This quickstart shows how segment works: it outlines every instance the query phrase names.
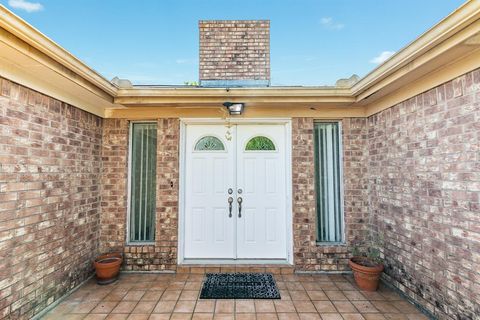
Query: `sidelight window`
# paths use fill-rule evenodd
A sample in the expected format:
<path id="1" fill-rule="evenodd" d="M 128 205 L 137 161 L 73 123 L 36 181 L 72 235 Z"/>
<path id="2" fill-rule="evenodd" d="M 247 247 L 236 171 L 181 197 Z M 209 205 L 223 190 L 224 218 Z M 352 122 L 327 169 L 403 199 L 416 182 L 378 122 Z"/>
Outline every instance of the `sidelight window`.
<path id="1" fill-rule="evenodd" d="M 314 136 L 315 148 L 315 172 L 316 194 L 317 230 L 317 241 L 323 243 L 340 243 L 344 241 L 344 219 L 343 210 L 341 144 L 340 124 L 337 122 L 319 122 L 315 124 Z"/>
<path id="2" fill-rule="evenodd" d="M 128 227 L 129 233 L 128 237 L 130 242 L 154 242 L 155 226 L 156 194 L 156 167 L 157 145 L 157 123 L 133 122 L 130 128 L 130 183 L 129 206 L 129 223 Z"/>

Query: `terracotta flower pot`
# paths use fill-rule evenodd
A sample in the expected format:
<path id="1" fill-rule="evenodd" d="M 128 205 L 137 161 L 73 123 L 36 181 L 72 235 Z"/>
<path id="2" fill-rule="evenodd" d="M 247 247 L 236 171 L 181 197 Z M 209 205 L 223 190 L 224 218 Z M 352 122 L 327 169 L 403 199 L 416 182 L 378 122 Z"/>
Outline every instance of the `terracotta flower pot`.
<path id="1" fill-rule="evenodd" d="M 100 255 L 94 260 L 94 265 L 96 272 L 97 284 L 108 284 L 113 282 L 117 280 L 122 262 L 122 257 L 121 253 L 110 253 L 108 254 Z"/>
<path id="2" fill-rule="evenodd" d="M 370 291 L 376 291 L 378 288 L 379 280 L 384 268 L 384 264 L 373 264 L 367 259 L 363 257 L 352 257 L 349 261 L 349 265 L 353 271 L 355 281 L 361 290 Z"/>

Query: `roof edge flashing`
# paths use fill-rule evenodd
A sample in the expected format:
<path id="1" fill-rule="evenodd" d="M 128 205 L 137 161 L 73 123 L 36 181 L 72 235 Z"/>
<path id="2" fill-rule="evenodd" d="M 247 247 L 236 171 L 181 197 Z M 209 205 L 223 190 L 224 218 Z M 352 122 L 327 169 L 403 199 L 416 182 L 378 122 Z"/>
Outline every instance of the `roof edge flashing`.
<path id="1" fill-rule="evenodd" d="M 270 80 L 200 80 L 200 87 L 221 88 L 248 87 L 246 88 L 257 87 L 270 87 Z"/>

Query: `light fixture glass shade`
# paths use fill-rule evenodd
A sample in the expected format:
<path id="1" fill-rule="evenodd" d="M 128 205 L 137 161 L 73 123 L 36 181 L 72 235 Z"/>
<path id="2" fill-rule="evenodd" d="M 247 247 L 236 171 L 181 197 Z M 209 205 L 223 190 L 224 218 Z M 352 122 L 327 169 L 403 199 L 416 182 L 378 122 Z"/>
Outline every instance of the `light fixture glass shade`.
<path id="1" fill-rule="evenodd" d="M 243 112 L 244 108 L 244 104 L 242 103 L 234 103 L 226 102 L 223 104 L 228 110 L 230 115 L 241 115 Z"/>

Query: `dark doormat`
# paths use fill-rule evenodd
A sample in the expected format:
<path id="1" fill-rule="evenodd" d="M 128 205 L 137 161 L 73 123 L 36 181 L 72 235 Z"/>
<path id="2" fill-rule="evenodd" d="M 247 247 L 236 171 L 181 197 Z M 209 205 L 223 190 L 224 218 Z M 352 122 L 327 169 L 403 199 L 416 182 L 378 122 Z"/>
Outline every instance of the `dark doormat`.
<path id="1" fill-rule="evenodd" d="M 207 273 L 206 278 L 201 291 L 200 299 L 280 299 L 280 294 L 278 290 L 272 274 L 266 273 Z"/>

